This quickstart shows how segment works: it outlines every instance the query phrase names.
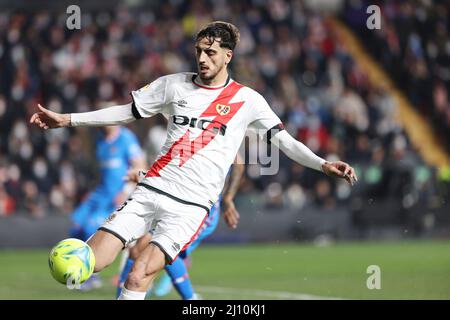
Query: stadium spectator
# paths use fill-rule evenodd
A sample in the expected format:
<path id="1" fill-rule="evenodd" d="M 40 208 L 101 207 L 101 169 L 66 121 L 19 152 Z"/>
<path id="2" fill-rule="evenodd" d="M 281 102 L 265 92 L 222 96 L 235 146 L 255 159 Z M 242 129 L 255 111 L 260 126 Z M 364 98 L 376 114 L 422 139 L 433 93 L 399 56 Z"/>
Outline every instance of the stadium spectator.
<path id="1" fill-rule="evenodd" d="M 450 106 L 448 102 L 448 93 L 450 89 L 449 21 L 448 16 L 448 3 L 437 1 L 387 1 L 383 0 L 377 2 L 381 9 L 383 27 L 375 32 L 364 27 L 365 23 L 365 12 L 368 5 L 373 4 L 366 1 L 347 1 L 343 18 L 362 39 L 369 52 L 378 59 L 396 83 L 404 92 L 414 106 L 433 123 L 433 127 L 440 136 L 443 144 L 450 150 L 450 146 L 447 142 L 450 135 Z"/>

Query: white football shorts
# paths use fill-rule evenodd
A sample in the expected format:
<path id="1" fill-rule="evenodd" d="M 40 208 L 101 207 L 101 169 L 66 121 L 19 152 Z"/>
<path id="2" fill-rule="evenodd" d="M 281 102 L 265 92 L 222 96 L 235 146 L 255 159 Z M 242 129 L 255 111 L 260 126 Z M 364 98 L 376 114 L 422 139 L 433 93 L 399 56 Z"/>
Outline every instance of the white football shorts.
<path id="1" fill-rule="evenodd" d="M 161 191 L 152 190 L 152 187 L 139 185 L 138 186 L 127 201 L 111 215 L 99 229 L 112 234 L 119 238 L 123 243 L 125 247 L 150 231 L 152 231 L 152 238 L 151 242 L 157 246 L 165 253 L 167 262 L 171 264 L 182 250 L 188 246 L 191 241 L 195 238 L 208 214 L 207 209 L 180 199 L 173 198 Z"/>

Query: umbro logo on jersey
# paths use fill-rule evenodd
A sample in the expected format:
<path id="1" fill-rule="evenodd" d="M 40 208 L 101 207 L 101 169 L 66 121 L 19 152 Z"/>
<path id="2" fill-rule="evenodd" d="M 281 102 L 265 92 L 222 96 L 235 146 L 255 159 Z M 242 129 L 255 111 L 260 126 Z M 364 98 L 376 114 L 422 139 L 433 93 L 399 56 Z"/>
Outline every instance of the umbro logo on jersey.
<path id="1" fill-rule="evenodd" d="M 216 106 L 216 110 L 219 114 L 219 115 L 223 116 L 228 114 L 231 110 L 231 107 L 227 105 L 221 104 L 217 104 Z"/>
<path id="2" fill-rule="evenodd" d="M 178 243 L 174 243 L 173 242 L 172 247 L 175 251 L 179 251 L 180 249 L 180 245 Z"/>
<path id="3" fill-rule="evenodd" d="M 106 220 L 106 222 L 110 222 L 118 215 L 114 213 L 110 215 Z"/>
<path id="4" fill-rule="evenodd" d="M 188 103 L 184 100 L 181 100 L 177 101 L 177 104 L 181 107 L 185 107 L 187 104 Z"/>

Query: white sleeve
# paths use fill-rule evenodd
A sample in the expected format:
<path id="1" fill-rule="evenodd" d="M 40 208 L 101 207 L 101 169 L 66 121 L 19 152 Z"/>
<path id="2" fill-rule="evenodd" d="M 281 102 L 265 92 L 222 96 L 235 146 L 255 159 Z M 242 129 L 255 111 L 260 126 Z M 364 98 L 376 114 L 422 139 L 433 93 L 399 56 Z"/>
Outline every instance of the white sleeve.
<path id="1" fill-rule="evenodd" d="M 257 131 L 262 130 L 262 134 L 265 135 L 267 131 L 273 129 L 281 124 L 281 120 L 279 118 L 270 107 L 264 97 L 257 92 L 253 91 L 254 94 L 252 96 L 251 104 L 254 111 L 254 116 L 253 120 L 250 124 L 250 128 Z"/>
<path id="2" fill-rule="evenodd" d="M 97 126 L 118 125 L 125 124 L 130 122 L 136 120 L 132 112 L 132 103 L 128 103 L 130 104 L 114 106 L 90 112 L 78 113 L 71 113 L 71 121 L 70 125 L 74 127 L 77 126 Z"/>
<path id="3" fill-rule="evenodd" d="M 275 134 L 269 141 L 273 143 L 281 150 L 290 158 L 300 164 L 307 167 L 320 171 L 322 171 L 322 164 L 326 162 L 326 161 L 312 152 L 309 148 L 299 141 L 293 138 L 290 134 L 284 130 Z"/>
<path id="4" fill-rule="evenodd" d="M 168 76 L 164 76 L 159 78 L 136 91 L 132 91 L 131 95 L 133 99 L 132 110 L 134 116 L 137 119 L 150 117 L 159 113 L 163 113 L 163 108 L 166 104 L 166 100 L 168 96 L 167 92 L 168 86 Z"/>

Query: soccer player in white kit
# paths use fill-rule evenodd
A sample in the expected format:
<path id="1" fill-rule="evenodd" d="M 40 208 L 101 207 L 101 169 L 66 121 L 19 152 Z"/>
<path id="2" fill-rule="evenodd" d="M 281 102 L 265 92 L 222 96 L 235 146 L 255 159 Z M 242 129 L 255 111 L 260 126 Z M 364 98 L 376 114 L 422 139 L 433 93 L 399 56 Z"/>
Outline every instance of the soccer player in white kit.
<path id="1" fill-rule="evenodd" d="M 152 229 L 154 230 L 152 241 L 136 260 L 119 299 L 144 299 L 148 288 L 155 277 L 166 263 L 170 264 L 195 236 L 221 192 L 228 171 L 237 153 L 248 127 L 265 131 L 264 139 L 274 144 L 296 162 L 334 177 L 345 178 L 351 185 L 357 178 L 352 167 L 341 161 L 329 162 L 319 157 L 285 131 L 280 120 L 260 94 L 230 78 L 227 67 L 233 56 L 233 51 L 239 39 L 239 30 L 230 23 L 217 21 L 209 24 L 197 34 L 195 44 L 198 73 L 179 73 L 161 77 L 140 89 L 132 92 L 132 102 L 92 112 L 69 114 L 59 114 L 39 106 L 40 111 L 33 115 L 29 121 L 44 129 L 73 126 L 100 126 L 124 124 L 142 118 L 146 118 L 161 113 L 169 119 L 167 138 L 158 158 L 127 201 L 98 230 L 88 242 L 95 255 L 96 263 L 94 272 L 98 272 L 113 262 L 120 250 Z"/>

